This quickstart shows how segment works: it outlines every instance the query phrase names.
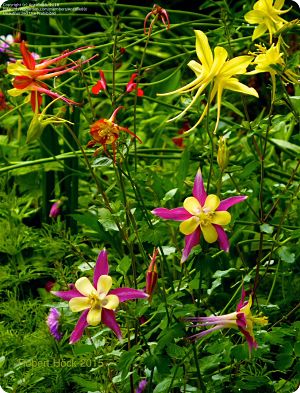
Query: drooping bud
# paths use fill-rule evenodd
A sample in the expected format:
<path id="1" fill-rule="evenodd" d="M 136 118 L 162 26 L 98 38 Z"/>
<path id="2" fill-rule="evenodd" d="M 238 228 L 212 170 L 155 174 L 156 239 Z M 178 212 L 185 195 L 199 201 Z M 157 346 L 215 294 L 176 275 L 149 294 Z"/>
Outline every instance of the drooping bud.
<path id="1" fill-rule="evenodd" d="M 220 137 L 219 142 L 218 141 L 219 145 L 217 156 L 217 161 L 220 168 L 222 172 L 227 168 L 229 160 L 229 151 L 226 142 L 226 138 L 222 137 Z"/>
<path id="2" fill-rule="evenodd" d="M 59 215 L 61 214 L 61 210 L 60 208 L 63 202 L 62 200 L 59 200 L 52 204 L 49 214 L 49 217 L 54 218 L 55 218 Z"/>

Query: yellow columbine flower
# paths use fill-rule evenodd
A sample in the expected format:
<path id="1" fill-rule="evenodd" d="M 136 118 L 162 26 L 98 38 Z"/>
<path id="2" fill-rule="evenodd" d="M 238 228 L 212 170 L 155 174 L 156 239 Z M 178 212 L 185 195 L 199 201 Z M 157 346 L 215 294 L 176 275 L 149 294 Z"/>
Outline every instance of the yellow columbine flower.
<path id="1" fill-rule="evenodd" d="M 283 57 L 283 53 L 280 52 L 280 45 L 281 41 L 280 38 L 275 46 L 273 43 L 269 49 L 261 45 L 256 45 L 258 49 L 258 54 L 252 64 L 256 64 L 255 70 L 248 73 L 249 75 L 254 74 L 265 72 L 269 72 L 271 77 L 272 83 L 272 102 L 275 98 L 276 82 L 275 74 L 279 74 L 286 82 L 299 83 L 299 76 L 289 69 L 285 69 L 286 66 Z"/>
<path id="2" fill-rule="evenodd" d="M 196 52 L 200 63 L 193 60 L 187 64 L 193 70 L 197 78 L 185 86 L 171 92 L 160 94 L 161 96 L 178 93 L 182 94 L 191 92 L 197 90 L 190 103 L 179 115 L 169 120 L 170 121 L 180 118 L 190 109 L 209 84 L 212 83 L 211 93 L 208 98 L 208 102 L 200 118 L 192 128 L 185 133 L 190 132 L 196 128 L 201 122 L 206 114 L 213 99 L 217 96 L 217 120 L 215 130 L 217 129 L 220 118 L 220 114 L 222 94 L 225 89 L 251 95 L 258 97 L 256 90 L 241 83 L 233 75 L 245 74 L 247 67 L 252 61 L 252 56 L 240 56 L 227 61 L 228 53 L 224 48 L 219 46 L 215 47 L 213 55 L 206 36 L 201 30 L 195 30 L 196 40 Z"/>
<path id="3" fill-rule="evenodd" d="M 284 11 L 280 11 L 284 4 L 284 0 L 275 0 L 274 5 L 273 4 L 273 0 L 258 0 L 254 5 L 252 10 L 245 14 L 244 18 L 248 23 L 253 24 L 259 24 L 254 30 L 252 37 L 252 40 L 254 40 L 261 36 L 268 30 L 270 35 L 270 44 L 272 41 L 272 35 L 282 28 L 288 22 L 279 16 L 289 11 L 290 9 Z"/>

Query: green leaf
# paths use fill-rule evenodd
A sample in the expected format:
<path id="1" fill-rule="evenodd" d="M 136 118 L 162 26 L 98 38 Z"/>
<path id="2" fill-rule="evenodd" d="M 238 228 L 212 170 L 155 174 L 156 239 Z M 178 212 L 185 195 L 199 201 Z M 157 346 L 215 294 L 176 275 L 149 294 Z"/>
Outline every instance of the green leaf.
<path id="1" fill-rule="evenodd" d="M 129 351 L 123 352 L 119 360 L 118 367 L 118 368 L 122 373 L 122 378 L 124 378 L 129 371 L 131 365 L 134 361 L 136 359 L 139 346 L 135 345 Z"/>
<path id="2" fill-rule="evenodd" d="M 272 138 L 270 138 L 270 141 L 274 143 L 277 146 L 282 149 L 282 148 L 285 149 L 293 151 L 295 153 L 299 156 L 300 154 L 300 146 L 296 145 L 284 140 Z"/>
<path id="3" fill-rule="evenodd" d="M 113 161 L 113 160 L 108 157 L 100 157 L 96 159 L 95 159 L 91 166 L 95 168 L 100 167 L 106 167 L 111 165 Z"/>
<path id="4" fill-rule="evenodd" d="M 276 368 L 280 370 L 284 370 L 288 369 L 292 366 L 294 359 L 290 354 L 286 353 L 280 353 L 282 354 L 278 354 L 276 359 L 275 366 Z"/>
<path id="5" fill-rule="evenodd" d="M 259 226 L 261 227 L 260 228 L 261 232 L 267 233 L 268 234 L 272 234 L 274 230 L 274 227 L 269 225 L 270 224 L 263 224 Z"/>
<path id="6" fill-rule="evenodd" d="M 159 383 L 155 388 L 153 392 L 154 393 L 164 393 L 170 390 L 169 389 L 169 388 L 172 382 L 172 378 L 168 377 Z"/>
<path id="7" fill-rule="evenodd" d="M 186 354 L 186 353 L 185 349 L 175 344 L 171 343 L 167 346 L 167 352 L 170 357 L 177 359 L 182 359 Z"/>
<path id="8" fill-rule="evenodd" d="M 127 273 L 130 267 L 132 262 L 130 258 L 127 255 L 122 258 L 122 259 L 119 263 L 116 269 L 118 272 L 125 276 L 126 276 Z"/>
<path id="9" fill-rule="evenodd" d="M 105 208 L 101 208 L 98 210 L 99 214 L 99 218 L 98 220 L 102 225 L 105 231 L 111 231 L 109 230 L 118 231 L 118 228 L 116 224 L 113 216 L 109 210 Z"/>
<path id="10" fill-rule="evenodd" d="M 174 189 L 169 190 L 165 195 L 162 200 L 165 202 L 171 200 L 174 196 L 178 190 L 178 188 L 174 188 Z"/>
<path id="11" fill-rule="evenodd" d="M 259 164 L 258 162 L 252 161 L 250 163 L 246 164 L 244 168 L 243 169 L 242 173 L 240 175 L 241 179 L 243 179 L 248 178 L 251 174 L 252 173 L 258 168 Z"/>
<path id="12" fill-rule="evenodd" d="M 0 359 L 0 368 L 4 365 L 5 361 L 6 357 L 5 359 L 5 356 L 1 356 Z"/>
<path id="13" fill-rule="evenodd" d="M 98 382 L 94 381 L 87 380 L 79 376 L 75 375 L 73 375 L 72 378 L 72 380 L 80 386 L 84 388 L 89 390 L 96 391 L 98 388 Z"/>
<path id="14" fill-rule="evenodd" d="M 291 264 L 295 262 L 295 253 L 292 253 L 288 247 L 284 246 L 281 246 L 277 251 L 278 255 L 282 261 L 286 262 L 287 263 Z"/>
<path id="15" fill-rule="evenodd" d="M 300 342 L 296 342 L 294 348 L 295 355 L 298 357 L 300 357 Z"/>

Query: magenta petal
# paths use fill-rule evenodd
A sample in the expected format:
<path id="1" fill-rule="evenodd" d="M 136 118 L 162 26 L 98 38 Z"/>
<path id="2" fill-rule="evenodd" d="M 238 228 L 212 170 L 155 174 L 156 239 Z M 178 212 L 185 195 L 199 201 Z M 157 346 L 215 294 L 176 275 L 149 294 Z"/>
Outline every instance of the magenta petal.
<path id="1" fill-rule="evenodd" d="M 225 326 L 219 325 L 216 326 L 211 328 L 203 331 L 201 332 L 188 337 L 189 340 L 196 340 L 201 338 L 217 330 L 219 330 L 223 328 Z"/>
<path id="2" fill-rule="evenodd" d="M 247 301 L 245 302 L 244 300 L 246 296 L 246 291 L 244 290 L 244 286 L 242 286 L 241 300 L 240 301 L 237 306 L 236 311 L 240 311 L 241 308 L 245 306 L 247 306 L 245 305 L 249 302 Z"/>
<path id="3" fill-rule="evenodd" d="M 249 349 L 249 351 L 250 353 L 253 349 L 258 347 L 258 345 L 254 338 L 252 337 L 248 331 L 240 327 L 238 328 L 245 337 L 247 341 Z"/>
<path id="4" fill-rule="evenodd" d="M 185 245 L 182 256 L 181 261 L 181 263 L 184 263 L 187 259 L 193 247 L 194 247 L 199 243 L 201 231 L 199 226 L 192 234 L 185 236 Z"/>
<path id="5" fill-rule="evenodd" d="M 81 315 L 71 335 L 69 342 L 71 344 L 73 344 L 79 340 L 82 336 L 85 329 L 88 325 L 87 320 L 87 315 L 89 311 L 89 309 L 86 309 Z"/>
<path id="6" fill-rule="evenodd" d="M 227 236 L 224 230 L 221 226 L 214 224 L 213 224 L 217 232 L 218 236 L 218 241 L 220 248 L 226 252 L 229 252 L 229 241 Z"/>
<path id="7" fill-rule="evenodd" d="M 160 218 L 173 220 L 178 221 L 183 221 L 188 219 L 193 216 L 182 207 L 178 207 L 178 208 L 171 209 L 163 208 L 157 208 L 153 210 L 152 209 L 152 214 L 153 214 L 160 217 Z"/>
<path id="8" fill-rule="evenodd" d="M 114 332 L 120 341 L 122 338 L 122 334 L 119 326 L 116 321 L 115 314 L 113 310 L 109 310 L 104 308 L 102 310 L 102 322 L 109 328 L 114 331 Z"/>
<path id="9" fill-rule="evenodd" d="M 233 196 L 235 197 L 230 197 L 226 199 L 221 201 L 217 209 L 215 210 L 220 211 L 225 211 L 232 206 L 243 201 L 249 197 L 246 196 Z"/>
<path id="10" fill-rule="evenodd" d="M 113 294 L 118 296 L 120 302 L 124 302 L 124 301 L 136 299 L 141 298 L 146 298 L 149 296 L 144 292 L 143 291 L 124 287 L 126 288 L 118 288 L 110 291 L 109 294 L 109 295 Z"/>
<path id="11" fill-rule="evenodd" d="M 36 85 L 31 89 L 37 91 L 42 94 L 42 93 L 47 95 L 54 99 L 58 98 L 62 100 L 68 104 L 69 105 L 78 105 L 80 104 L 72 100 L 68 99 L 64 97 L 60 94 L 55 93 L 48 89 Z"/>
<path id="12" fill-rule="evenodd" d="M 85 297 L 76 289 L 71 289 L 73 290 L 63 291 L 51 291 L 52 294 L 61 298 L 66 301 L 68 301 L 73 298 L 76 297 Z"/>
<path id="13" fill-rule="evenodd" d="M 199 169 L 196 175 L 194 182 L 193 190 L 192 192 L 194 197 L 197 198 L 201 205 L 202 206 L 204 206 L 206 198 L 207 198 L 207 193 L 206 193 L 203 181 L 201 170 Z"/>
<path id="14" fill-rule="evenodd" d="M 242 311 L 241 313 L 237 313 L 237 316 L 236 323 L 239 328 L 245 328 L 247 326 L 247 322 L 245 314 Z"/>
<path id="15" fill-rule="evenodd" d="M 107 252 L 104 248 L 99 254 L 97 259 L 94 271 L 94 275 L 93 282 L 95 288 L 97 288 L 97 285 L 99 277 L 103 275 L 107 275 L 109 271 L 109 267 L 108 263 Z"/>

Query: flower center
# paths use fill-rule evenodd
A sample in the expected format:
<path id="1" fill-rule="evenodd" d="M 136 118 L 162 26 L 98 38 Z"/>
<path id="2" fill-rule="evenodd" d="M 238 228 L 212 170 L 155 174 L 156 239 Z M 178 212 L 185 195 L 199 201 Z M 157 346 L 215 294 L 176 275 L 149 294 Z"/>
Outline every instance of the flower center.
<path id="1" fill-rule="evenodd" d="M 202 226 L 206 226 L 210 224 L 213 219 L 214 213 L 214 211 L 204 211 L 208 209 L 201 209 L 201 211 L 195 216 L 199 218 L 199 222 L 201 225 Z"/>
<path id="2" fill-rule="evenodd" d="M 102 308 L 102 304 L 103 302 L 100 297 L 97 293 L 93 293 L 88 296 L 90 305 L 91 310 L 92 309 L 100 309 Z"/>

